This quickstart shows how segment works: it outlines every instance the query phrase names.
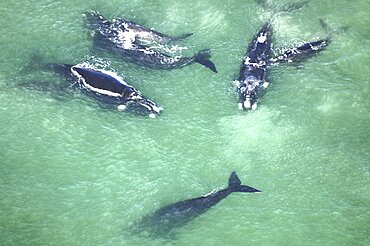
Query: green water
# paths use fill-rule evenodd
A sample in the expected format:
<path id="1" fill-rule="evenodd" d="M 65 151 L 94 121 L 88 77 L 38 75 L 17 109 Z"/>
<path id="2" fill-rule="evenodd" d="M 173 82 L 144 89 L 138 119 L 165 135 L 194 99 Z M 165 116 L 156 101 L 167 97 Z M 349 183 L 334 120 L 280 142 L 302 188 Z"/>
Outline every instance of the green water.
<path id="1" fill-rule="evenodd" d="M 332 35 L 332 42 L 325 51 L 298 66 L 272 67 L 270 75 L 271 86 L 255 112 L 244 112 L 237 109 L 237 97 L 232 86 L 247 45 L 269 14 L 253 1 L 221 0 L 184 1 L 176 0 L 99 1 L 1 0 L 0 8 L 0 245 L 370 245 L 370 97 L 370 69 L 370 2 L 366 0 L 350 2 L 343 0 L 331 1 L 313 0 L 301 10 L 278 15 L 273 21 L 276 48 L 327 36 L 318 23 L 321 17 L 333 27 L 350 26 L 348 31 Z M 90 9 L 97 10 L 109 19 L 124 17 L 169 34 L 194 33 L 192 37 L 177 44 L 189 47 L 183 54 L 188 55 L 209 47 L 219 72 L 215 74 L 198 64 L 171 71 L 147 70 L 125 62 L 110 53 L 93 53 L 91 35 L 86 31 L 83 13 Z M 36 82 L 60 83 L 64 80 L 55 74 L 40 71 L 32 62 L 32 57 L 41 57 L 45 62 L 74 64 L 89 60 L 105 62 L 148 97 L 164 108 L 162 116 L 153 119 L 102 109 L 95 101 L 78 92 L 56 96 L 50 91 L 29 90 L 17 85 Z M 204 214 L 177 229 L 175 239 L 147 238 L 125 232 L 143 216 L 165 205 L 204 194 L 226 186 L 229 173 L 236 170 L 242 183 L 264 190 L 259 194 L 234 193 Z M 278 6 L 289 1 L 273 1 Z"/>

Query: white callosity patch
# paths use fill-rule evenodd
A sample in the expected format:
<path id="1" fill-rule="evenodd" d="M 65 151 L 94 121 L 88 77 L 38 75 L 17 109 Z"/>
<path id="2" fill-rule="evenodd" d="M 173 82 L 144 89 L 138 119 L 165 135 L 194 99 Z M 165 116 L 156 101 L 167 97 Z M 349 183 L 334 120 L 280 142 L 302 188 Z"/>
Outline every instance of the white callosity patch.
<path id="1" fill-rule="evenodd" d="M 123 111 L 128 107 L 126 105 L 122 104 L 123 105 L 118 105 L 117 108 L 119 111 Z"/>
<path id="2" fill-rule="evenodd" d="M 254 103 L 252 106 L 252 110 L 256 110 L 257 108 L 257 103 Z"/>
<path id="3" fill-rule="evenodd" d="M 267 34 L 265 33 L 261 33 L 259 37 L 257 39 L 258 42 L 261 43 L 265 43 L 267 39 Z"/>
<path id="4" fill-rule="evenodd" d="M 250 99 L 248 98 L 246 98 L 243 104 L 244 108 L 251 108 L 251 106 Z"/>

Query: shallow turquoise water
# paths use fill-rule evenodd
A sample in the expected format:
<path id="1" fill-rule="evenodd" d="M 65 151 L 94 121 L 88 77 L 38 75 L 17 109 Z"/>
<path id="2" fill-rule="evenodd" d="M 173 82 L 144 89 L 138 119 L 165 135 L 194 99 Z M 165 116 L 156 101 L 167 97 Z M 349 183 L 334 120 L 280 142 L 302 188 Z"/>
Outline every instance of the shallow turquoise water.
<path id="1" fill-rule="evenodd" d="M 370 103 L 369 92 L 370 2 L 364 0 L 353 3 L 344 0 L 327 2 L 314 0 L 299 11 L 280 14 L 273 19 L 276 49 L 327 35 L 318 23 L 321 17 L 334 27 L 351 26 L 346 32 L 334 34 L 330 45 L 325 51 L 298 66 L 284 65 L 270 69 L 271 86 L 255 112 L 244 112 L 237 109 L 237 98 L 232 85 L 248 43 L 270 14 L 252 1 L 141 1 L 45 1 L 4 1 L 0 2 L 0 43 L 1 47 L 0 94 L 0 245 L 366 245 L 370 244 L 370 169 L 369 138 Z M 178 44 L 189 48 L 183 54 L 190 55 L 201 49 L 210 48 L 219 73 L 215 74 L 197 64 L 178 70 L 164 71 L 144 69 L 123 61 L 109 53 L 93 53 L 91 37 L 85 28 L 83 12 L 90 9 L 98 10 L 109 19 L 124 17 L 170 34 L 195 33 L 192 37 Z M 33 61 L 34 56 L 51 63 L 109 62 L 109 67 L 124 76 L 127 81 L 165 109 L 160 117 L 153 119 L 101 109 L 95 101 L 78 92 L 67 95 L 56 95 L 50 91 L 29 90 L 18 85 L 37 82 L 62 83 L 63 79 L 54 74 L 41 71 Z M 165 205 L 204 194 L 226 186 L 229 173 L 237 170 L 241 182 L 264 191 L 259 194 L 234 193 L 204 214 L 178 229 L 176 239 L 147 238 L 127 233 L 128 228 L 143 216 Z M 275 1 L 277 6 L 289 1 Z"/>

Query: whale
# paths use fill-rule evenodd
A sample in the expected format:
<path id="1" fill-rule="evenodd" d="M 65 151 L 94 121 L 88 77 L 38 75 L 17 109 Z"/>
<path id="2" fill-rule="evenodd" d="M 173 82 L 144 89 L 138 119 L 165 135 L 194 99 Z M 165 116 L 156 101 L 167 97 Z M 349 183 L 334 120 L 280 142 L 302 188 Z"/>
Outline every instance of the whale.
<path id="1" fill-rule="evenodd" d="M 248 46 L 247 51 L 244 56 L 240 67 L 240 71 L 238 76 L 234 83 L 239 96 L 238 108 L 245 110 L 255 110 L 257 107 L 257 103 L 265 93 L 268 86 L 269 86 L 268 75 L 270 67 L 281 63 L 295 62 L 302 61 L 324 50 L 330 42 L 330 38 L 326 38 L 310 42 L 304 43 L 292 48 L 283 49 L 277 56 L 273 56 L 273 52 L 272 48 L 273 44 L 273 32 L 270 21 L 267 21 L 254 37 Z"/>
<path id="2" fill-rule="evenodd" d="M 143 217 L 139 224 L 137 226 L 135 231 L 139 233 L 144 231 L 151 236 L 171 237 L 176 228 L 179 228 L 198 216 L 204 213 L 234 192 L 256 193 L 261 191 L 255 188 L 241 184 L 241 182 L 235 171 L 230 174 L 227 187 L 218 191 L 214 191 L 206 195 L 174 203 L 163 207 Z"/>
<path id="3" fill-rule="evenodd" d="M 211 56 L 210 50 L 205 49 L 200 51 L 193 56 L 189 57 L 177 56 L 173 56 L 166 53 L 166 52 L 156 48 L 158 42 L 167 42 L 171 40 L 181 39 L 191 35 L 189 34 L 185 34 L 174 38 L 170 36 L 153 31 L 147 28 L 134 23 L 129 22 L 123 19 L 119 19 L 114 21 L 109 21 L 97 12 L 89 12 L 86 14 L 89 27 L 93 29 L 94 46 L 109 50 L 121 55 L 122 58 L 139 65 L 142 66 L 155 69 L 172 69 L 184 67 L 194 63 L 198 63 L 208 68 L 213 72 L 217 73 L 216 65 L 210 60 Z M 146 43 L 142 41 L 146 39 Z"/>
<path id="4" fill-rule="evenodd" d="M 110 105 L 121 111 L 129 112 L 153 118 L 160 114 L 163 109 L 159 107 L 152 101 L 142 95 L 142 93 L 124 81 L 124 79 L 116 73 L 111 71 L 94 68 L 86 64 L 78 64 L 74 65 L 68 64 L 50 64 L 49 66 L 56 72 L 63 75 L 72 82 L 71 85 L 73 86 L 77 85 L 78 88 L 90 96 L 105 104 Z"/>
<path id="5" fill-rule="evenodd" d="M 90 28 L 97 29 L 103 24 L 110 25 L 114 28 L 116 28 L 120 31 L 128 33 L 134 35 L 135 41 L 142 44 L 151 43 L 166 44 L 184 39 L 193 35 L 193 33 L 185 33 L 178 36 L 173 36 L 162 33 L 155 30 L 151 28 L 148 28 L 132 21 L 121 18 L 115 19 L 111 22 L 105 19 L 99 12 L 91 10 L 86 12 L 85 15 L 90 26 Z"/>
<path id="6" fill-rule="evenodd" d="M 243 58 L 239 75 L 236 81 L 234 81 L 238 91 L 240 100 L 239 108 L 246 109 L 256 109 L 258 96 L 261 94 L 268 85 L 267 79 L 268 63 L 272 50 L 271 51 L 272 41 L 272 30 L 268 21 L 264 25 L 251 42 L 248 47 L 247 53 Z"/>

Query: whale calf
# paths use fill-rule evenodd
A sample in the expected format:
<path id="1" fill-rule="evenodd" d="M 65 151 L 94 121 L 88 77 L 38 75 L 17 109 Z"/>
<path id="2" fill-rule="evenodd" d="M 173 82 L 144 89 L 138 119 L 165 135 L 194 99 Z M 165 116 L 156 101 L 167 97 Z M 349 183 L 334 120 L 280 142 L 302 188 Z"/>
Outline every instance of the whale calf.
<path id="1" fill-rule="evenodd" d="M 272 56 L 272 41 L 273 31 L 270 22 L 266 22 L 250 43 L 242 62 L 238 78 L 234 81 L 236 86 L 237 91 L 239 94 L 239 108 L 244 110 L 249 109 L 255 110 L 257 107 L 257 103 L 260 97 L 262 96 L 269 84 L 268 79 L 268 70 L 271 65 L 286 62 L 290 62 L 299 60 L 301 61 L 323 50 L 328 45 L 330 40 L 329 38 L 305 43 L 293 48 L 283 50 L 282 53 L 275 57 Z"/>
<path id="2" fill-rule="evenodd" d="M 192 57 L 172 56 L 150 46 L 153 44 L 156 46 L 157 42 L 167 42 L 171 40 L 190 36 L 190 34 L 185 34 L 179 37 L 173 38 L 167 35 L 152 31 L 149 29 L 134 23 L 121 19 L 111 22 L 96 12 L 89 12 L 86 14 L 89 24 L 94 32 L 94 44 L 105 49 L 109 49 L 121 55 L 125 59 L 146 67 L 158 69 L 169 69 L 180 68 L 195 63 L 201 64 L 214 72 L 217 72 L 216 67 L 210 59 L 211 55 L 209 50 L 202 50 L 193 56 Z M 147 40 L 149 43 L 143 42 L 143 40 Z"/>
<path id="3" fill-rule="evenodd" d="M 114 106 L 121 111 L 133 112 L 140 115 L 147 115 L 153 118 L 161 113 L 162 108 L 157 106 L 154 102 L 144 97 L 140 92 L 130 85 L 125 82 L 119 75 L 111 71 L 104 70 L 93 68 L 84 64 L 71 65 L 69 64 L 50 64 L 50 66 L 53 70 L 66 76 L 73 81 L 73 84 L 77 84 L 81 90 L 100 101 Z"/>
<path id="4" fill-rule="evenodd" d="M 232 172 L 229 179 L 227 188 L 212 192 L 206 195 L 195 198 L 182 201 L 163 207 L 148 215 L 143 217 L 136 231 L 146 231 L 155 236 L 168 236 L 172 231 L 172 230 L 181 226 L 198 216 L 204 213 L 212 207 L 232 193 L 235 192 L 251 192 L 249 193 L 261 192 L 260 190 L 244 185 L 242 185 L 240 180 L 235 172 Z"/>

